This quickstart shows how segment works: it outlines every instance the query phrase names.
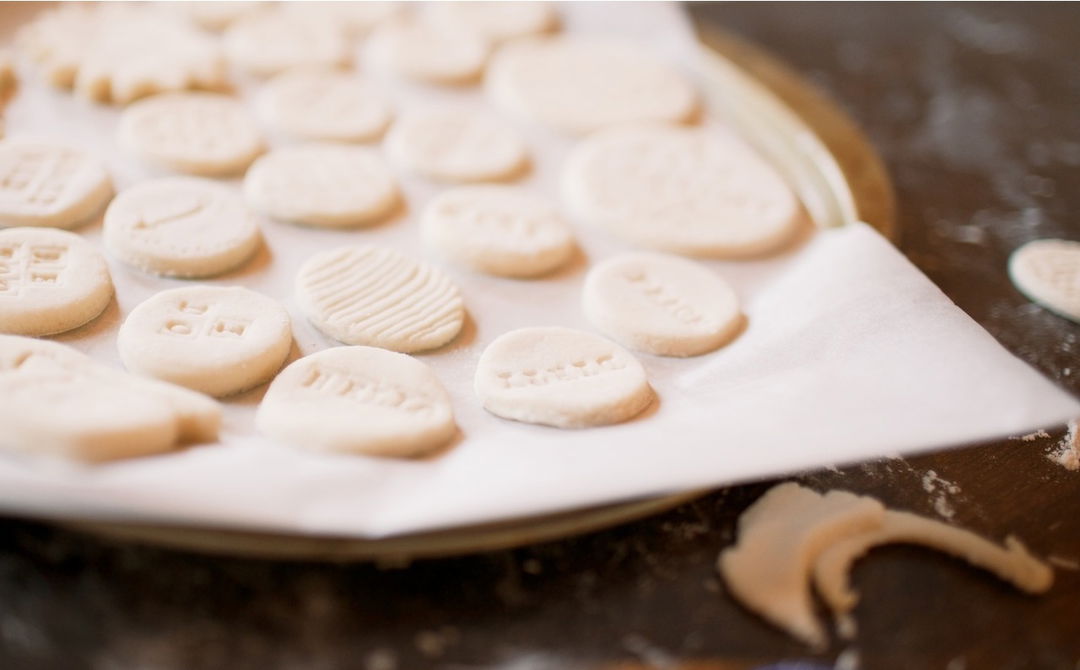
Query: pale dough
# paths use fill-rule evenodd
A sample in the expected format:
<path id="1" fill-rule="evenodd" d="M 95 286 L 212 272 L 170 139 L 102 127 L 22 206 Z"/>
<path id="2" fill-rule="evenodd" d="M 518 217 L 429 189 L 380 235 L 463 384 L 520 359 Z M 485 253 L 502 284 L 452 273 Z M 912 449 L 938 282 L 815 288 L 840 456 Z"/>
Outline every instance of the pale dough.
<path id="1" fill-rule="evenodd" d="M 57 343 L 29 338 L 0 335 L 0 417 L 0 448 L 31 454 L 59 456 L 88 461 L 96 461 L 160 453 L 186 442 L 208 442 L 216 440 L 222 410 L 215 401 L 199 394 L 160 382 L 138 378 L 98 363 L 78 351 Z"/>
<path id="2" fill-rule="evenodd" d="M 565 165 L 561 181 L 567 204 L 581 220 L 603 228 L 634 244 L 668 252 L 722 258 L 754 257 L 777 249 L 793 237 L 802 221 L 800 203 L 779 175 L 739 139 L 718 128 L 694 129 L 648 123 L 612 129 L 594 135 L 578 144 Z"/>
<path id="3" fill-rule="evenodd" d="M 695 356 L 715 349 L 731 339 L 743 321 L 735 293 L 722 278 L 701 264 L 678 257 L 652 253 L 638 253 L 617 256 L 594 266 L 587 275 L 583 291 L 583 309 L 590 322 L 609 337 L 634 350 L 669 356 Z"/>
<path id="4" fill-rule="evenodd" d="M 488 57 L 489 47 L 485 40 L 470 33 L 447 31 L 420 21 L 400 20 L 386 23 L 375 30 L 369 40 L 368 53 L 370 61 L 381 69 L 403 78 L 429 84 L 456 85 L 472 83 L 479 79 Z"/>
<path id="5" fill-rule="evenodd" d="M 367 148 L 326 144 L 311 144 L 277 149 L 255 161 L 245 177 L 244 194 L 250 206 L 268 216 L 307 225 L 329 227 L 347 227 L 373 224 L 385 217 L 400 203 L 397 183 L 390 169 L 376 151 Z"/>
<path id="6" fill-rule="evenodd" d="M 432 370 L 425 364 L 409 356 L 372 347 L 352 346 L 331 348 L 297 360 L 280 373 L 270 386 L 258 410 L 255 423 L 260 431 L 273 439 L 307 449 L 391 457 L 407 457 L 424 455 L 446 444 L 457 431 L 449 397 Z"/>
<path id="7" fill-rule="evenodd" d="M 102 164 L 81 150 L 46 142 L 16 139 L 6 139 L 0 143 L 0 226 L 45 226 L 72 228 L 85 223 L 102 209 L 113 194 L 111 179 Z"/>
<path id="8" fill-rule="evenodd" d="M 696 114 L 698 104 L 696 91 L 682 74 L 660 60 L 640 44 L 599 38 L 547 37 L 519 40 L 503 46 L 492 59 L 485 82 L 490 95 L 499 105 L 520 116 L 570 133 L 585 134 L 613 124 L 646 121 L 683 122 Z"/>
<path id="9" fill-rule="evenodd" d="M 47 228 L 13 228 L 0 231 L 0 332 L 36 336 L 55 334 L 73 329 L 88 323 L 103 312 L 113 297 L 113 287 L 108 269 L 103 258 L 89 243 L 73 233 Z"/>
<path id="10" fill-rule="evenodd" d="M 425 263 L 415 261 L 390 248 L 368 246 L 338 247 L 315 255 L 301 266 L 296 283 L 298 301 L 311 322 L 323 333 L 346 344 L 369 345 L 406 353 L 435 349 L 452 340 L 462 328 L 464 320 L 464 306 L 458 287 L 439 270 Z"/>
<path id="11" fill-rule="evenodd" d="M 428 15 L 432 22 L 447 30 L 474 33 L 492 42 L 497 43 L 513 39 L 550 32 L 558 27 L 558 16 L 551 3 L 523 1 L 515 2 L 460 2 L 446 1 L 431 4 L 428 8 Z"/>
<path id="12" fill-rule="evenodd" d="M 471 182 L 498 181 L 518 176 L 526 167 L 528 160 L 528 149 L 518 133 L 499 119 L 477 111 L 447 107 L 430 109 L 405 116 L 394 125 L 387 137 L 386 150 L 391 159 L 405 170 L 433 179 L 448 182 Z"/>
<path id="13" fill-rule="evenodd" d="M 368 81 L 346 73 L 328 70 L 301 69 L 287 72 L 277 76 L 263 88 L 259 99 L 262 115 L 271 127 L 282 133 L 298 139 L 331 141 L 360 142 L 375 140 L 383 134 L 393 117 L 392 109 L 386 98 Z"/>
<path id="14" fill-rule="evenodd" d="M 141 182 L 121 192 L 110 204 L 104 216 L 104 243 L 110 253 L 121 260 L 142 270 L 165 276 L 188 277 L 203 277 L 217 275 L 237 267 L 249 259 L 260 245 L 261 238 L 254 214 L 248 210 L 241 197 L 226 187 L 210 180 L 187 177 L 172 177 Z"/>
<path id="15" fill-rule="evenodd" d="M 280 9 L 273 9 L 241 17 L 230 25 L 224 35 L 225 52 L 231 62 L 253 75 L 267 77 L 291 68 L 312 66 L 337 67 L 348 65 L 350 60 L 349 46 L 344 27 L 329 17 L 309 13 L 287 12 Z"/>
<path id="16" fill-rule="evenodd" d="M 404 5 L 398 2 L 386 2 L 373 0 L 351 1 L 333 1 L 303 0 L 280 4 L 281 8 L 296 15 L 310 16 L 315 15 L 341 26 L 351 38 L 360 38 L 366 36 L 378 25 L 402 14 Z"/>
<path id="17" fill-rule="evenodd" d="M 518 277 L 531 277 L 548 273 L 567 262 L 577 248 L 569 226 L 552 205 L 540 197 L 520 188 L 500 185 L 479 185 L 457 187 L 443 192 L 427 206 L 422 221 L 423 240 L 448 257 L 481 272 L 499 276 Z"/>
<path id="18" fill-rule="evenodd" d="M 632 355 L 614 343 L 592 334 L 560 327 L 535 327 L 515 330 L 499 336 L 482 352 L 475 374 L 475 389 L 485 409 L 503 418 L 564 428 L 580 428 L 620 423 L 638 414 L 652 402 L 654 395 L 642 366 Z"/>
<path id="19" fill-rule="evenodd" d="M 1018 249 L 1010 256 L 1008 269 L 1011 280 L 1018 290 L 1030 300 L 1064 317 L 1080 323 L 1080 242 L 1054 239 L 1043 239 L 1029 242 Z"/>

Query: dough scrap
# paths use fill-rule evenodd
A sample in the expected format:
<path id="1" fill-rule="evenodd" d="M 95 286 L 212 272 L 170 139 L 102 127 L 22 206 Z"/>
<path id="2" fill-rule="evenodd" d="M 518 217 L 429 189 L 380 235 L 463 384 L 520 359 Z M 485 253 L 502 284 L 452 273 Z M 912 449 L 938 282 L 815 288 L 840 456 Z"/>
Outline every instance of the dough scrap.
<path id="1" fill-rule="evenodd" d="M 1080 242 L 1054 239 L 1042 239 L 1029 242 L 1013 252 L 1009 260 L 1008 271 L 1014 286 L 1030 300 L 1063 317 L 1080 323 Z"/>
<path id="2" fill-rule="evenodd" d="M 64 228 L 73 228 L 85 223 L 106 204 L 113 193 L 111 180 L 103 165 L 84 151 L 58 144 L 18 139 L 8 139 L 0 142 L 0 226 L 48 226 Z"/>
<path id="3" fill-rule="evenodd" d="M 404 117 L 394 125 L 387 137 L 386 149 L 392 161 L 408 171 L 433 179 L 448 182 L 471 182 L 498 181 L 518 176 L 528 163 L 528 148 L 515 130 L 495 117 L 464 109 L 434 108 Z"/>
<path id="4" fill-rule="evenodd" d="M 388 127 L 393 116 L 392 108 L 385 98 L 370 82 L 342 72 L 300 69 L 278 75 L 263 88 L 259 99 L 262 115 L 270 126 L 280 132 L 298 139 L 320 141 L 365 142 L 378 139 Z"/>
<path id="5" fill-rule="evenodd" d="M 452 31 L 473 33 L 494 43 L 551 32 L 558 28 L 558 15 L 551 3 L 523 1 L 517 2 L 461 2 L 448 1 L 435 3 L 428 7 L 428 18 L 435 24 Z"/>
<path id="6" fill-rule="evenodd" d="M 400 20 L 385 23 L 375 30 L 369 40 L 368 51 L 369 58 L 379 68 L 402 78 L 428 84 L 453 85 L 469 84 L 478 80 L 487 62 L 489 47 L 486 41 L 471 33 L 446 31 L 420 21 Z"/>
<path id="7" fill-rule="evenodd" d="M 348 65 L 351 57 L 344 27 L 329 17 L 307 12 L 287 12 L 280 9 L 272 9 L 241 17 L 229 26 L 224 35 L 225 52 L 231 62 L 255 76 L 268 77 L 291 68 L 304 67 L 342 67 Z"/>

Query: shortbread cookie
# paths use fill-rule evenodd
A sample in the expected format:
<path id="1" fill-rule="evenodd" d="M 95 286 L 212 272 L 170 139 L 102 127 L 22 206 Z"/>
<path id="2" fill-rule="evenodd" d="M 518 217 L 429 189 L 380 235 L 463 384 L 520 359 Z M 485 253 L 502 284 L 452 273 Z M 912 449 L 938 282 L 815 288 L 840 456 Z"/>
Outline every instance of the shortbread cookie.
<path id="1" fill-rule="evenodd" d="M 460 186 L 443 192 L 428 205 L 423 217 L 422 230 L 425 242 L 455 261 L 482 272 L 498 276 L 529 277 L 545 274 L 564 264 L 575 253 L 574 237 L 569 227 L 553 206 L 541 198 L 519 188 L 499 185 Z"/>
<path id="2" fill-rule="evenodd" d="M 250 206 L 268 216 L 307 225 L 326 227 L 346 227 L 372 224 L 385 217 L 399 204 L 399 190 L 393 174 L 377 152 L 367 148 L 324 144 L 313 144 L 277 149 L 258 159 L 249 170 L 244 181 L 245 198 Z"/>
<path id="3" fill-rule="evenodd" d="M 51 143 L 14 139 L 0 141 L 0 226 L 45 226 L 72 228 L 85 223 L 102 209 L 113 193 L 111 181 L 102 164 L 81 150 Z"/>
<path id="4" fill-rule="evenodd" d="M 654 395 L 641 365 L 631 354 L 608 340 L 589 333 L 558 327 L 537 327 L 515 330 L 500 336 L 486 348 L 480 358 L 475 375 L 475 390 L 487 410 L 503 418 L 564 428 L 579 428 L 623 422 L 639 413 L 652 402 Z"/>
<path id="5" fill-rule="evenodd" d="M 343 26 L 327 17 L 312 13 L 288 12 L 277 9 L 260 12 L 240 18 L 226 29 L 224 40 L 226 54 L 231 62 L 255 76 L 270 76 L 291 68 L 312 66 L 327 67 L 348 66 L 350 58 L 349 47 Z"/>
<path id="6" fill-rule="evenodd" d="M 486 81 L 489 93 L 499 105 L 525 118 L 567 132 L 584 134 L 613 124 L 646 121 L 682 122 L 692 117 L 697 110 L 697 96 L 692 86 L 679 72 L 660 61 L 641 45 L 608 40 L 554 37 L 520 40 L 502 47 L 491 61 Z"/>
<path id="7" fill-rule="evenodd" d="M 297 278 L 297 296 L 299 304 L 312 323 L 325 334 L 347 344 L 371 345 L 405 353 L 434 349 L 452 340 L 462 328 L 464 317 L 463 301 L 456 285 L 440 271 L 433 267 L 406 257 L 392 249 L 372 246 L 340 247 L 315 255 L 302 265 Z"/>
<path id="8" fill-rule="evenodd" d="M 277 376 L 264 397 L 256 416 L 256 426 L 268 437 L 306 449 L 390 457 L 421 456 L 446 444 L 457 431 L 448 395 L 431 369 L 415 358 L 373 347 L 352 346 L 331 348 L 295 361 Z"/>
<path id="9" fill-rule="evenodd" d="M 579 143 L 564 167 L 562 187 L 567 204 L 581 220 L 605 228 L 613 234 L 638 245 L 676 253 L 723 258 L 759 255 L 779 248 L 797 232 L 801 219 L 800 204 L 780 176 L 740 140 L 719 129 L 698 130 L 656 124 L 627 126 L 603 131 Z"/>
<path id="10" fill-rule="evenodd" d="M 587 275 L 583 291 L 583 309 L 588 319 L 607 336 L 634 350 L 668 356 L 693 356 L 713 350 L 729 341 L 743 321 L 736 296 L 731 287 L 716 274 L 698 263 L 677 257 L 658 254 L 627 254 L 613 258 L 593 267 Z"/>
<path id="11" fill-rule="evenodd" d="M 1066 318 L 1080 322 L 1080 242 L 1054 239 L 1044 239 L 1031 241 L 1014 251 L 1009 260 L 1008 272 L 1015 287 L 1030 300 Z"/>
<path id="12" fill-rule="evenodd" d="M 471 83 L 477 81 L 487 60 L 489 48 L 486 41 L 472 33 L 445 31 L 433 25 L 418 21 L 393 21 L 379 27 L 371 36 L 368 47 L 370 59 L 378 67 L 403 78 L 425 83 L 450 85 Z"/>
<path id="13" fill-rule="evenodd" d="M 434 23 L 447 30 L 459 32 L 470 32 L 495 43 L 553 31 L 558 26 L 558 17 L 552 5 L 546 2 L 448 2 L 432 3 L 428 9 L 428 18 Z"/>
<path id="14" fill-rule="evenodd" d="M 402 168 L 429 178 L 449 182 L 473 182 L 502 180 L 519 175 L 528 163 L 528 151 L 524 142 L 515 130 L 498 119 L 483 113 L 464 109 L 444 108 L 427 110 L 404 117 L 395 124 L 387 137 L 386 150 L 391 159 Z"/>
<path id="15" fill-rule="evenodd" d="M 0 335 L 0 421 L 0 448 L 31 454 L 59 456 L 88 461 L 97 461 L 152 454 L 169 450 L 183 442 L 207 442 L 215 440 L 221 420 L 221 407 L 210 398 L 175 386 L 139 378 L 105 366 L 65 345 L 37 339 Z"/>
<path id="16" fill-rule="evenodd" d="M 113 285 L 104 259 L 89 243 L 73 233 L 45 228 L 12 228 L 0 231 L 0 332 L 36 336 L 55 334 L 79 327 L 94 319 L 105 310 L 113 296 Z"/>
<path id="17" fill-rule="evenodd" d="M 254 121 L 238 100 L 222 95 L 207 93 L 169 93 L 142 100 L 128 107 L 121 116 L 118 131 L 120 145 L 148 162 L 167 169 L 198 175 L 217 176 L 236 174 L 247 168 L 264 149 L 263 139 Z"/>
<path id="18" fill-rule="evenodd" d="M 346 73 L 326 70 L 302 69 L 287 72 L 277 76 L 263 88 L 259 99 L 262 116 L 273 129 L 295 138 L 309 140 L 360 142 L 375 140 L 383 134 L 392 119 L 393 112 L 386 98 L 368 81 Z"/>
<path id="19" fill-rule="evenodd" d="M 366 36 L 378 25 L 403 14 L 404 8 L 403 3 L 371 0 L 355 1 L 316 1 L 287 2 L 281 5 L 282 10 L 306 17 L 316 16 L 341 26 L 349 37 L 358 38 Z"/>
<path id="20" fill-rule="evenodd" d="M 259 293 L 241 287 L 188 286 L 160 292 L 137 306 L 126 319 L 118 334 L 118 347 L 121 358 L 128 370 L 218 397 L 235 394 L 268 381 L 280 368 L 290 351 L 292 340 L 290 320 L 284 308 L 274 300 Z"/>

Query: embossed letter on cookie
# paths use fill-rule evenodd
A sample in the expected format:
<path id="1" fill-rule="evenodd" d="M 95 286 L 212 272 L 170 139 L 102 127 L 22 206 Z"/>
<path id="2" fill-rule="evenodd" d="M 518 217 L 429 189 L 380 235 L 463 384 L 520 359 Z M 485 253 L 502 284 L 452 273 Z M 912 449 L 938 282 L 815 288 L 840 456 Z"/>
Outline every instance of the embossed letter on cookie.
<path id="1" fill-rule="evenodd" d="M 100 210 L 112 195 L 111 181 L 103 166 L 84 152 L 64 146 L 40 142 L 8 139 L 0 143 L 0 226 L 48 226 L 64 228 L 73 228 L 83 223 Z"/>

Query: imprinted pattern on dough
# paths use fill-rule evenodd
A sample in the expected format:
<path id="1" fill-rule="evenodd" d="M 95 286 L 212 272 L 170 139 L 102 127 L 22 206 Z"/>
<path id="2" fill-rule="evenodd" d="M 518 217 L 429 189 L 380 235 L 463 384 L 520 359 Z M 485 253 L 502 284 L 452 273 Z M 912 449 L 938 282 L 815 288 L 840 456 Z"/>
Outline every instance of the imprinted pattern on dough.
<path id="1" fill-rule="evenodd" d="M 51 244 L 12 242 L 0 242 L 0 296 L 19 297 L 28 286 L 63 288 L 68 280 L 68 260 L 69 246 L 62 244 Z"/>

